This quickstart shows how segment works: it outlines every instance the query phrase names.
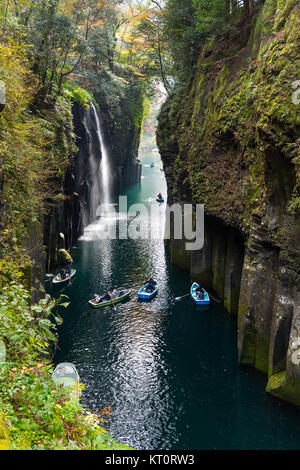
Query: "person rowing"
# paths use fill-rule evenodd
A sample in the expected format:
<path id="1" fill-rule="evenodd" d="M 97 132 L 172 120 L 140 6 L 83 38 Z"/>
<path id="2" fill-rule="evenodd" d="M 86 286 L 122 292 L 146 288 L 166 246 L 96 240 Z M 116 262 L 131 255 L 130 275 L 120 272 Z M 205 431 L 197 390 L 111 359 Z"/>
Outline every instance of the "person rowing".
<path id="1" fill-rule="evenodd" d="M 109 291 L 107 294 L 101 297 L 99 294 L 95 294 L 94 299 L 95 299 L 95 303 L 99 304 L 100 303 L 108 301 L 112 300 L 111 299 L 111 295 Z"/>
<path id="2" fill-rule="evenodd" d="M 111 300 L 117 299 L 116 298 L 118 293 L 116 289 L 112 289 L 114 290 L 111 290 L 109 294 L 110 294 L 111 298 Z"/>
<path id="3" fill-rule="evenodd" d="M 198 286 L 195 292 L 196 292 L 197 296 L 200 299 L 198 300 L 203 300 L 205 296 L 205 293 L 203 288 L 199 286 Z"/>
<path id="4" fill-rule="evenodd" d="M 155 290 L 156 285 L 156 281 L 154 281 L 152 277 L 144 284 L 147 285 L 147 291 L 153 292 L 153 290 Z"/>
<path id="5" fill-rule="evenodd" d="M 69 263 L 66 267 L 65 272 L 66 272 L 66 276 L 69 276 L 67 277 L 71 276 L 71 267 Z"/>
<path id="6" fill-rule="evenodd" d="M 162 194 L 160 192 L 157 197 L 158 200 L 162 200 L 163 198 Z"/>

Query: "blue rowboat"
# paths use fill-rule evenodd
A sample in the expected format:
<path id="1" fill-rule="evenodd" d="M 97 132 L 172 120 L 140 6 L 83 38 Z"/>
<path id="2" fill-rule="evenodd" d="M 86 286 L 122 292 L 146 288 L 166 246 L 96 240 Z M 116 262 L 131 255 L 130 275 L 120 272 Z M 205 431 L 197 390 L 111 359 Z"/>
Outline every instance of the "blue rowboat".
<path id="1" fill-rule="evenodd" d="M 155 198 L 157 199 L 155 200 L 159 203 L 164 203 L 164 199 Z"/>
<path id="2" fill-rule="evenodd" d="M 199 286 L 199 284 L 195 283 L 194 282 L 191 288 L 191 296 L 194 302 L 198 305 L 209 305 L 210 303 L 210 298 L 207 292 L 203 289 L 204 293 L 204 298 L 202 299 L 201 300 L 196 292 L 196 290 Z"/>
<path id="3" fill-rule="evenodd" d="M 143 300 L 150 300 L 154 298 L 158 292 L 159 287 L 157 281 L 155 281 L 155 286 L 154 290 L 150 289 L 149 283 L 145 284 L 140 290 L 138 293 L 138 299 Z"/>

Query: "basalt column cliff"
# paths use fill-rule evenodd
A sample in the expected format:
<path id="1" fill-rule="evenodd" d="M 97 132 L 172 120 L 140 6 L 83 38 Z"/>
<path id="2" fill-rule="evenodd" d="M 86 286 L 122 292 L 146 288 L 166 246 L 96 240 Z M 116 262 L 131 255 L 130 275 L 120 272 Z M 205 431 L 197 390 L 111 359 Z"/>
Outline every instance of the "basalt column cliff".
<path id="1" fill-rule="evenodd" d="M 189 82 L 171 95 L 164 105 L 160 115 L 157 139 L 165 168 L 169 191 L 169 202 L 191 202 L 205 205 L 205 244 L 203 250 L 196 252 L 185 252 L 183 242 L 174 240 L 169 243 L 170 254 L 173 262 L 190 272 L 192 278 L 215 290 L 222 299 L 229 313 L 237 316 L 239 363 L 252 366 L 268 375 L 267 390 L 279 397 L 300 406 L 300 342 L 299 243 L 300 237 L 299 214 L 299 165 L 300 105 L 295 92 L 299 77 L 300 1 L 267 0 L 262 6 L 237 25 L 236 38 L 225 35 L 206 45 L 201 50 L 197 64 Z"/>

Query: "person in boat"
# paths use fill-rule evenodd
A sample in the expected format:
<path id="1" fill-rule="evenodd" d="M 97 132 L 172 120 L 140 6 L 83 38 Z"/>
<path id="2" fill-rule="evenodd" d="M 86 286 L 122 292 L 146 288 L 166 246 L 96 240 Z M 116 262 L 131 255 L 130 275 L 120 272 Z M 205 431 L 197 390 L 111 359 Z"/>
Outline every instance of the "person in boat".
<path id="1" fill-rule="evenodd" d="M 109 291 L 103 298 L 102 296 L 101 302 L 106 302 L 111 300 L 111 295 Z"/>
<path id="2" fill-rule="evenodd" d="M 204 293 L 204 289 L 202 287 L 198 286 L 197 290 L 196 288 L 196 293 L 199 300 L 203 300 L 205 296 Z"/>
<path id="3" fill-rule="evenodd" d="M 71 266 L 69 265 L 68 264 L 65 270 L 66 272 L 66 276 L 70 277 L 71 275 Z"/>
<path id="4" fill-rule="evenodd" d="M 116 299 L 118 293 L 116 289 L 114 289 L 110 291 L 109 294 L 112 300 Z"/>
<path id="5" fill-rule="evenodd" d="M 61 274 L 61 278 L 62 280 L 66 279 L 66 270 L 64 267 L 61 271 L 60 276 Z"/>
<path id="6" fill-rule="evenodd" d="M 162 200 L 163 198 L 162 194 L 160 192 L 157 197 L 158 200 Z"/>
<path id="7" fill-rule="evenodd" d="M 95 297 L 95 301 L 98 305 L 99 304 L 101 300 L 101 296 L 99 294 L 95 294 L 94 299 Z"/>
<path id="8" fill-rule="evenodd" d="M 152 277 L 144 284 L 147 285 L 147 291 L 152 292 L 154 291 L 156 286 L 156 282 L 154 281 Z"/>

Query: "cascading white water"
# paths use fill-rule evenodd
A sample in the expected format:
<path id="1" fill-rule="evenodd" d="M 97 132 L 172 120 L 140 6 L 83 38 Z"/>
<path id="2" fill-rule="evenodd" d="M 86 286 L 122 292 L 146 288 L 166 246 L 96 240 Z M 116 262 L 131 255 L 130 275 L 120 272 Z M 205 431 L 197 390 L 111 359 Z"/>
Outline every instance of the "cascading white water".
<path id="1" fill-rule="evenodd" d="M 91 109 L 95 119 L 97 135 L 99 139 L 99 145 L 101 149 L 101 157 L 100 174 L 101 206 L 101 214 L 98 210 L 97 216 L 102 215 L 108 212 L 109 207 L 108 207 L 111 202 L 111 172 L 109 156 L 107 148 L 105 144 L 101 128 L 100 123 L 99 117 L 96 109 L 93 103 L 91 103 Z"/>
<path id="2" fill-rule="evenodd" d="M 107 224 L 110 225 L 115 221 L 114 204 L 112 204 L 112 193 L 111 189 L 112 181 L 112 176 L 109 153 L 105 143 L 98 113 L 93 103 L 90 103 L 89 122 L 87 127 L 87 131 L 89 135 L 89 157 L 90 168 L 93 176 L 90 188 L 89 208 L 90 216 L 89 222 L 85 227 L 84 234 L 80 240 L 87 240 L 102 239 L 104 230 L 106 230 Z M 95 130 L 91 134 L 91 125 Z M 108 254 L 110 248 L 105 247 Z M 100 159 L 101 152 L 101 161 Z"/>

